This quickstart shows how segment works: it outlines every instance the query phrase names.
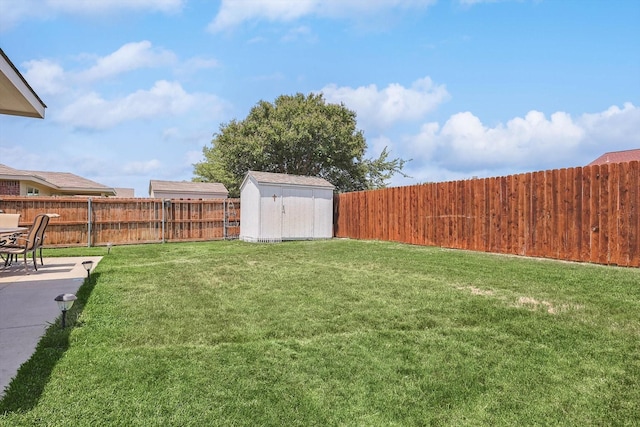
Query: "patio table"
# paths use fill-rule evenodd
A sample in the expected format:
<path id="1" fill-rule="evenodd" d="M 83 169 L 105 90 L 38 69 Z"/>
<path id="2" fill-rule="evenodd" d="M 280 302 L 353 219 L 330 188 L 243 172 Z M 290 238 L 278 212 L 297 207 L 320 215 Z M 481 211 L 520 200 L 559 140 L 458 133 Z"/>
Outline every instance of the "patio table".
<path id="1" fill-rule="evenodd" d="M 29 229 L 26 227 L 0 227 L 0 247 L 8 245 L 15 245 L 18 236 Z M 5 268 L 9 260 L 9 259 L 0 254 L 0 258 L 4 260 Z"/>
<path id="2" fill-rule="evenodd" d="M 29 229 L 26 227 L 0 227 L 0 247 L 9 244 L 15 244 L 18 235 L 23 233 Z"/>

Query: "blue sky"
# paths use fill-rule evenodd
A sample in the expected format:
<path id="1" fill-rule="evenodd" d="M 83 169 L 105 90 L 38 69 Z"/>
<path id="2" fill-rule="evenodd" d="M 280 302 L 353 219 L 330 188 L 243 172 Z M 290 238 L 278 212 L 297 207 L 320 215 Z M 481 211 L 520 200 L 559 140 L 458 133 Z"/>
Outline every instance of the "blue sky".
<path id="1" fill-rule="evenodd" d="M 47 105 L 45 120 L 0 115 L 0 163 L 19 169 L 71 172 L 112 187 L 134 187 L 137 196 L 148 196 L 149 179 L 191 180 L 195 164 L 219 127 L 234 118 L 242 120 L 259 100 L 271 101 L 283 94 L 322 92 L 328 102 L 342 103 L 355 112 L 368 143 L 368 156 L 377 156 L 386 145 L 393 156 L 412 160 L 404 169 L 411 178 L 394 177 L 392 186 L 501 175 L 585 165 L 604 152 L 640 148 L 640 8 L 637 0 L 290 0 L 98 0 L 0 0 L 0 46 Z"/>

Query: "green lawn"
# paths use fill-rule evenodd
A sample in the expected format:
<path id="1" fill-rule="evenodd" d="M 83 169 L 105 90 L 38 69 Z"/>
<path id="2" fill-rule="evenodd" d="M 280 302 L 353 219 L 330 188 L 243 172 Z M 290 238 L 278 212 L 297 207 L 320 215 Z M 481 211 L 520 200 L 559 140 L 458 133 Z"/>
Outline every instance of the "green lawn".
<path id="1" fill-rule="evenodd" d="M 640 410 L 640 270 L 511 257 L 382 242 L 334 240 L 275 244 L 250 244 L 237 241 L 116 247 L 99 264 L 90 281 L 86 282 L 69 317 L 73 329 L 50 328 L 31 360 L 24 365 L 0 404 L 0 425 L 77 426 L 269 426 L 560 425 L 581 426 L 638 425 Z M 107 255 L 104 247 L 49 250 L 44 256 Z"/>

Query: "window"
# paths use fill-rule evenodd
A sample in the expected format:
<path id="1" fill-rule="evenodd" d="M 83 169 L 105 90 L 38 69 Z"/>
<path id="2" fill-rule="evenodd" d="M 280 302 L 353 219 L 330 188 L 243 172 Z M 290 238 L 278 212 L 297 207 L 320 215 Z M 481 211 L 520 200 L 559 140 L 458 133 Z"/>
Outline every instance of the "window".
<path id="1" fill-rule="evenodd" d="M 38 196 L 39 194 L 39 189 L 37 188 L 31 187 L 27 187 L 27 196 Z"/>

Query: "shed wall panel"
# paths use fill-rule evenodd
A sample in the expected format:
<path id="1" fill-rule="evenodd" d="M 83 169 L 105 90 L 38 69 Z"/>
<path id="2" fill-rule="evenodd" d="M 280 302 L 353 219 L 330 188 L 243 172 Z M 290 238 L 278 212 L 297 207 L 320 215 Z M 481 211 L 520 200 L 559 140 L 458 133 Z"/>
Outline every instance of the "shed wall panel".
<path id="1" fill-rule="evenodd" d="M 333 190 L 315 189 L 314 192 L 314 219 L 313 238 L 322 239 L 328 239 L 333 237 Z"/>
<path id="2" fill-rule="evenodd" d="M 241 240 L 257 242 L 260 234 L 260 193 L 259 189 L 254 182 L 248 181 L 244 188 L 242 190 L 240 208 L 241 213 L 240 232 L 240 238 Z"/>
<path id="3" fill-rule="evenodd" d="M 313 237 L 314 214 L 314 207 L 313 190 L 308 188 L 284 188 L 283 191 L 282 228 L 282 240 L 295 239 L 309 239 Z"/>
<path id="4" fill-rule="evenodd" d="M 263 185 L 260 188 L 260 228 L 258 240 L 267 242 L 274 241 L 282 241 L 282 209 L 283 205 L 282 198 L 282 190 L 281 186 Z"/>

